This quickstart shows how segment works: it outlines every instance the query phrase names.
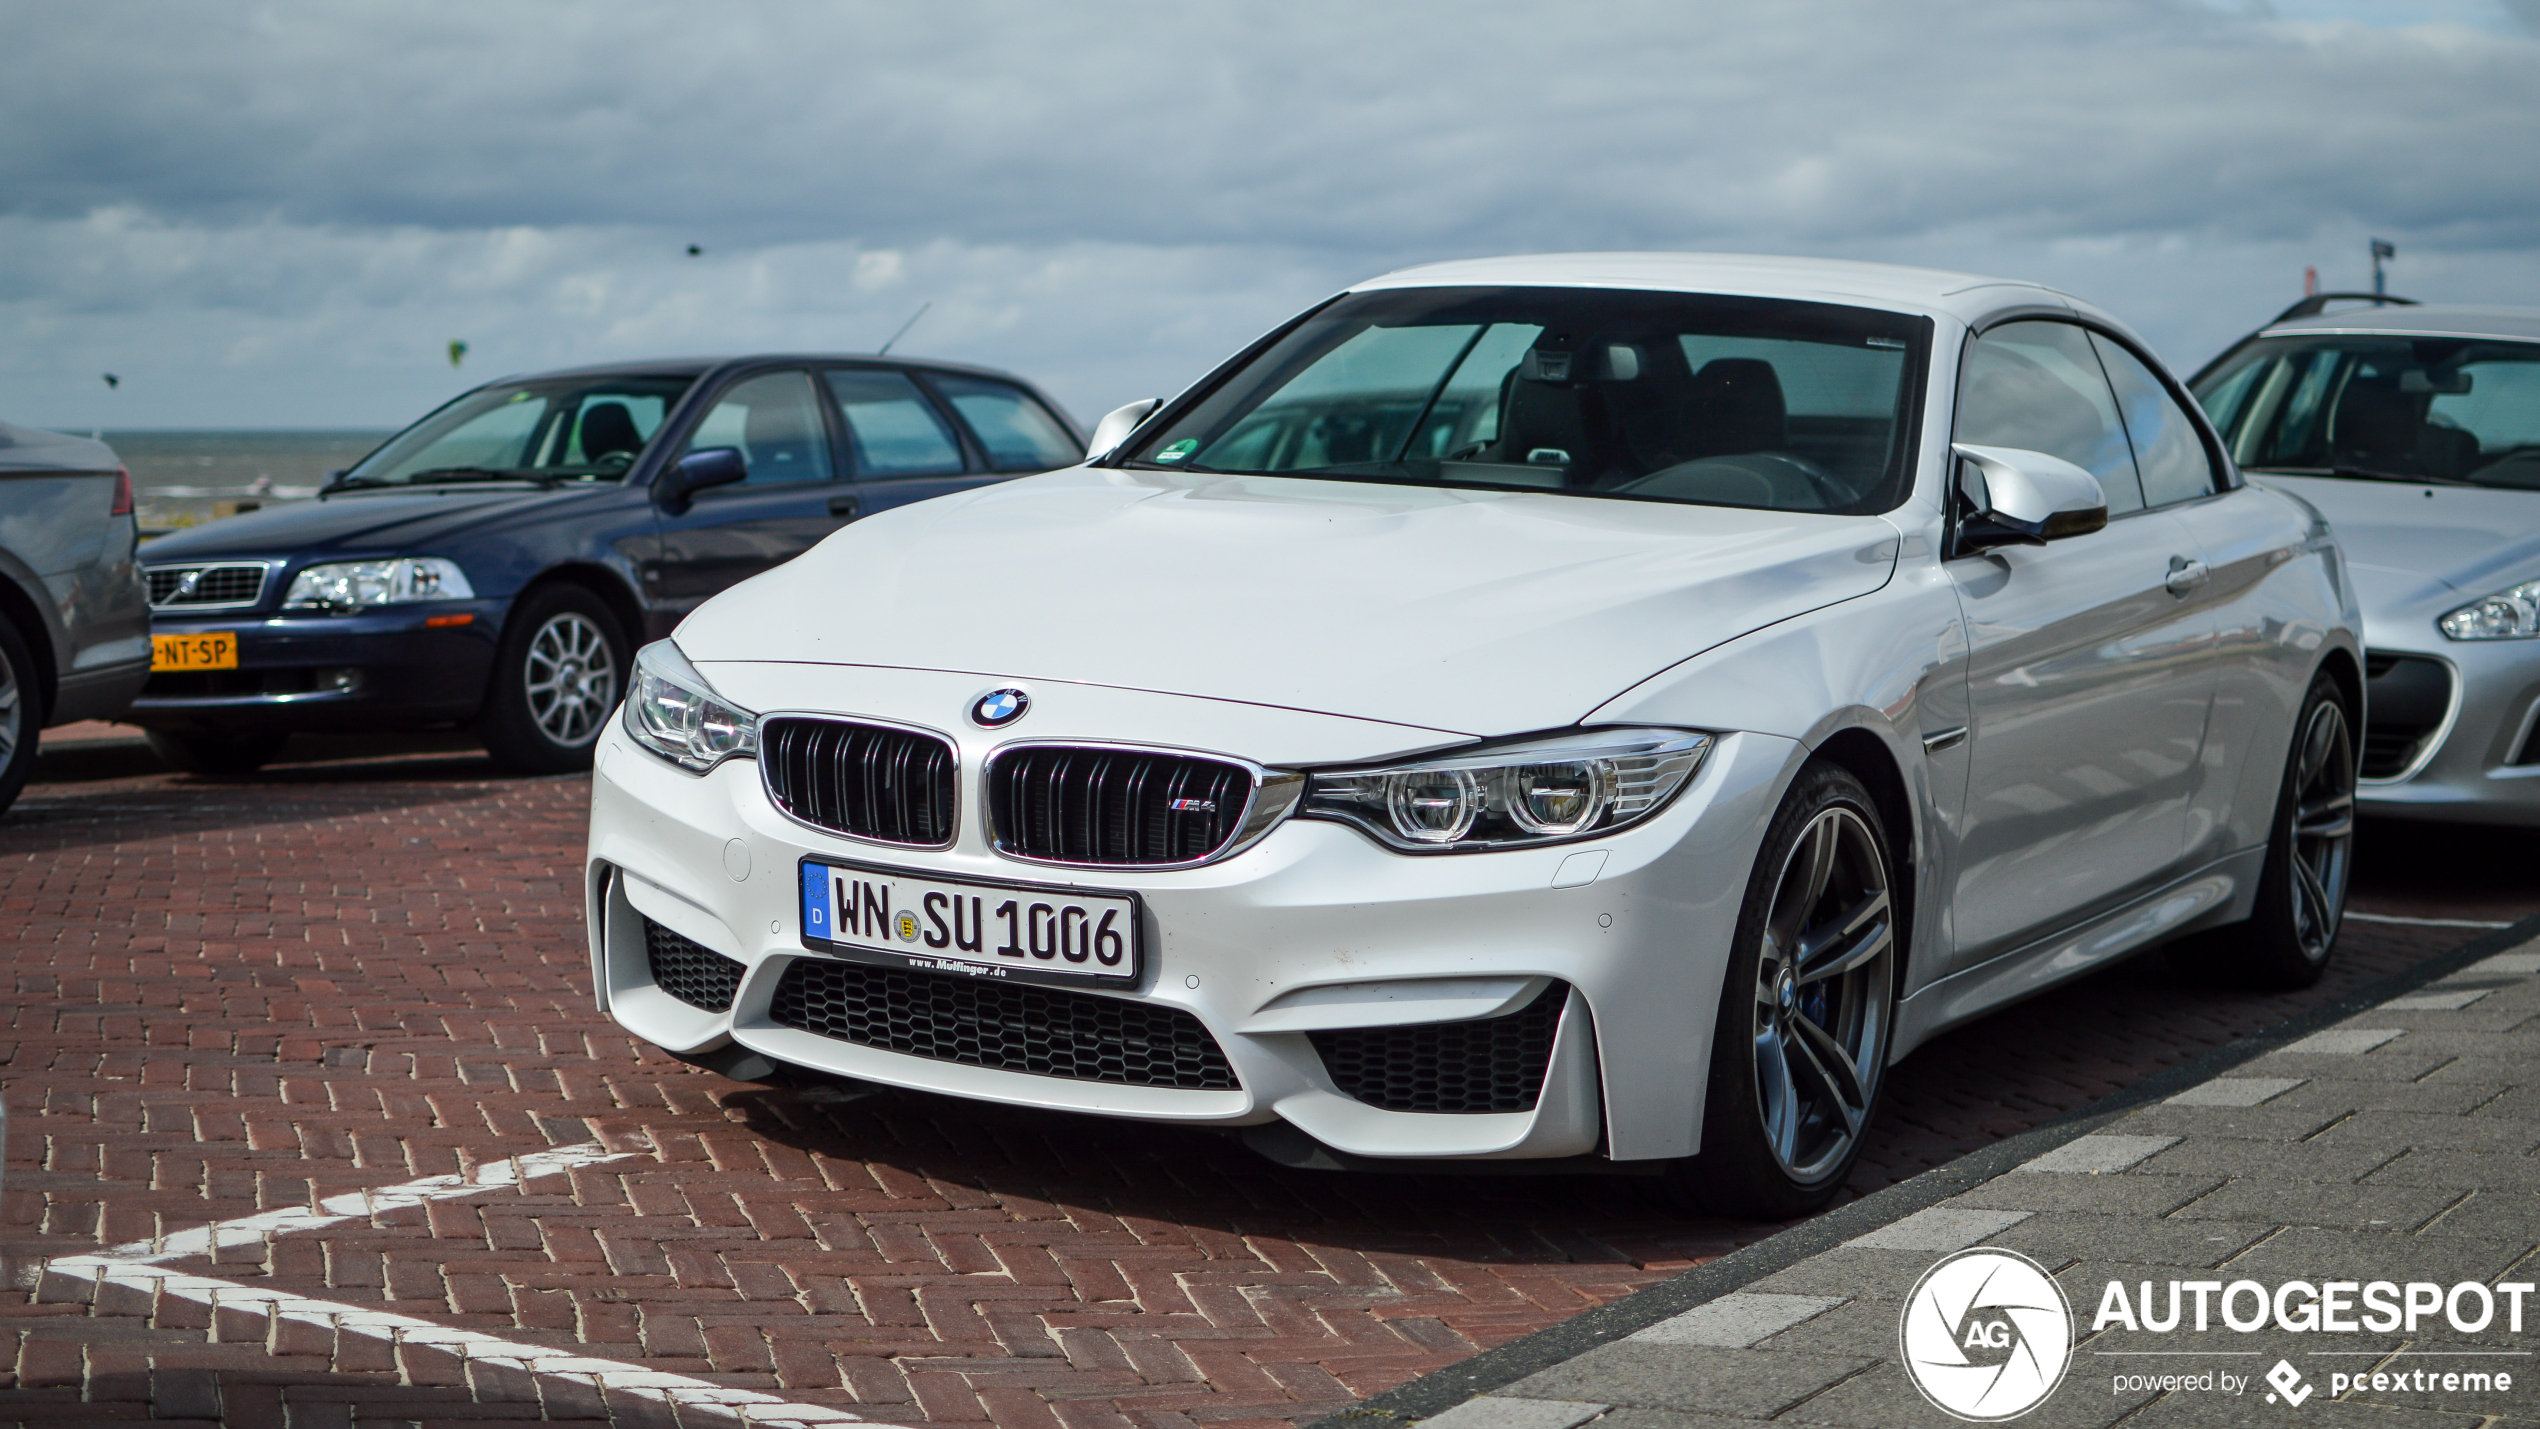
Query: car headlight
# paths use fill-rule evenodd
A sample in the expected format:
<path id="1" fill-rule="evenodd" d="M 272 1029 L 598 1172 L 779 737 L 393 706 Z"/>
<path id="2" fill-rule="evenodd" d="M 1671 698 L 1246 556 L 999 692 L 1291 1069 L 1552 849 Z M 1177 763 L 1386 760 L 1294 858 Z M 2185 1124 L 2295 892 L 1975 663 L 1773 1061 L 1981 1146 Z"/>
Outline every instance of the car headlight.
<path id="1" fill-rule="evenodd" d="M 2533 580 L 2486 597 L 2443 615 L 2437 626 L 2446 637 L 2461 641 L 2529 638 L 2540 637 L 2540 580 Z"/>
<path id="2" fill-rule="evenodd" d="M 298 572 L 284 599 L 285 609 L 322 609 L 348 611 L 386 605 L 474 598 L 474 591 L 456 563 L 443 558 L 403 558 L 313 565 Z"/>
<path id="3" fill-rule="evenodd" d="M 1350 822 L 1395 849 L 1407 852 L 1465 852 L 1537 845 L 1606 834 L 1646 818 L 1665 805 L 1692 776 L 1713 744 L 1712 736 L 1679 730 L 1621 729 L 1587 731 L 1505 745 L 1484 751 L 1369 769 L 1312 773 L 1298 815 Z"/>
<path id="4" fill-rule="evenodd" d="M 692 771 L 704 772 L 731 758 L 757 755 L 757 715 L 720 699 L 670 639 L 646 645 L 637 653 L 632 687 L 624 707 L 624 723 L 629 736 L 645 748 Z"/>

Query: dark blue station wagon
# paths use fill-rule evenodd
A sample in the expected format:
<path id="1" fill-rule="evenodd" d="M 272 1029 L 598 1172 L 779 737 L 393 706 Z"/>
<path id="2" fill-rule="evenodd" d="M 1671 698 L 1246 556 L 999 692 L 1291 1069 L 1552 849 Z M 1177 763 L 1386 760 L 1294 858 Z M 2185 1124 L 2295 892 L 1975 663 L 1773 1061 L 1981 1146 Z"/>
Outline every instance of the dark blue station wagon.
<path id="1" fill-rule="evenodd" d="M 139 554 L 149 580 L 158 660 L 130 714 L 166 759 L 199 772 L 238 772 L 262 765 L 293 731 L 471 726 L 499 762 L 526 773 L 587 768 L 595 738 L 622 694 L 636 644 L 662 637 L 707 596 L 792 557 L 863 514 L 1081 460 L 1085 436 L 1058 406 L 1012 375 L 949 364 L 854 357 L 760 356 L 740 359 L 639 362 L 508 379 L 471 390 L 397 435 L 306 502 L 238 516 L 150 542 Z"/>

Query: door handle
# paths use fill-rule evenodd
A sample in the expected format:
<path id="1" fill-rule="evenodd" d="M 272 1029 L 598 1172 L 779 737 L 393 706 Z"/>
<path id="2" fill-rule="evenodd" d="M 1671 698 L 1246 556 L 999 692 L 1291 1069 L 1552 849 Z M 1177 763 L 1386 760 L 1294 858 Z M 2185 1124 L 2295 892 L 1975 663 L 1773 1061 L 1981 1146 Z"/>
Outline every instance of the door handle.
<path id="1" fill-rule="evenodd" d="M 2200 560 L 2172 556 L 2168 575 L 2164 582 L 2165 588 L 2174 596 L 2182 598 L 2207 582 L 2210 573 L 2208 566 Z"/>
<path id="2" fill-rule="evenodd" d="M 827 504 L 828 513 L 834 517 L 839 517 L 852 521 L 860 514 L 860 497 L 853 495 L 843 495 L 830 498 Z"/>

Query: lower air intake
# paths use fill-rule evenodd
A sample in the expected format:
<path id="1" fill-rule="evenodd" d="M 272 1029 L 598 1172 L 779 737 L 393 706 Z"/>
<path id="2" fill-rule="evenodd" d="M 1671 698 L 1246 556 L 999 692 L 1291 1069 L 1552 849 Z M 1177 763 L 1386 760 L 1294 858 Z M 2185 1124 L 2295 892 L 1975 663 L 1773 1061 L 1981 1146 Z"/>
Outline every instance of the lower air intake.
<path id="1" fill-rule="evenodd" d="M 1392 1111 L 1435 1113 L 1492 1113 L 1526 1111 L 1535 1108 L 1546 1076 L 1555 1032 L 1570 991 L 1567 984 L 1555 980 L 1531 1003 L 1516 1012 L 1489 1019 L 1398 1027 L 1321 1031 L 1308 1034 L 1336 1088 L 1359 1101 Z"/>
<path id="2" fill-rule="evenodd" d="M 654 984 L 677 1000 L 709 1012 L 725 1012 L 731 1009 L 745 965 L 716 953 L 646 917 L 644 924 L 649 969 Z"/>
<path id="3" fill-rule="evenodd" d="M 938 1060 L 1044 1076 L 1127 1085 L 1232 1091 L 1240 1086 L 1220 1046 L 1197 1018 L 1181 1009 L 1034 985 L 804 958 L 787 966 L 771 998 L 770 1017 L 777 1024 L 848 1042 Z"/>
<path id="4" fill-rule="evenodd" d="M 2359 762 L 2360 776 L 2369 779 L 2395 778 L 2419 761 L 2448 713 L 2452 695 L 2452 673 L 2444 662 L 2422 657 L 2375 653 L 2368 654 L 2367 719 Z"/>

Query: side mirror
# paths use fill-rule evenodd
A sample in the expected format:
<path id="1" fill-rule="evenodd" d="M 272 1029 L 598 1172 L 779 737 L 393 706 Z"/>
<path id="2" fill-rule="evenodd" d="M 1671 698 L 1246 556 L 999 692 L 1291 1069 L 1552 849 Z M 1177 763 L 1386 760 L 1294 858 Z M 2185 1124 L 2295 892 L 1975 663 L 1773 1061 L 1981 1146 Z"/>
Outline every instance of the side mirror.
<path id="1" fill-rule="evenodd" d="M 1086 458 L 1089 462 L 1108 455 L 1125 441 L 1145 419 L 1161 406 L 1161 398 L 1150 398 L 1131 402 L 1112 410 L 1099 421 L 1089 442 Z"/>
<path id="2" fill-rule="evenodd" d="M 2005 545 L 2036 545 L 2102 530 L 2108 521 L 2106 497 L 2096 478 L 2077 465 L 2041 452 L 1958 443 L 1951 450 L 1959 460 L 1957 490 L 1965 505 L 1958 536 L 1958 555 Z"/>
<path id="3" fill-rule="evenodd" d="M 654 485 L 654 500 L 666 511 L 674 515 L 684 513 L 690 506 L 692 496 L 698 491 L 745 481 L 750 473 L 739 448 L 718 447 L 695 451 L 682 458 L 658 478 Z"/>

